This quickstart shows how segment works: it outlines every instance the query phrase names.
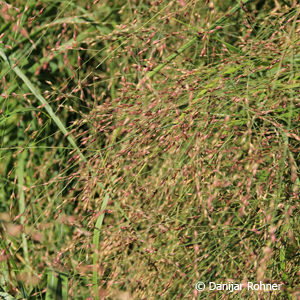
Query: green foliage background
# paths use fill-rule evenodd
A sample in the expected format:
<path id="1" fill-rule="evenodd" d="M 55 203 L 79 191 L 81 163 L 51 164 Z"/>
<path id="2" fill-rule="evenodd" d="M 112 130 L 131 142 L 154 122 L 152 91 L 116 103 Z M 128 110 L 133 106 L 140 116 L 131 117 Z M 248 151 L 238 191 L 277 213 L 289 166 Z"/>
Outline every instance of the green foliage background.
<path id="1" fill-rule="evenodd" d="M 293 299 L 298 297 L 299 273 L 297 269 L 299 242 L 299 95 L 299 7 L 295 1 L 244 1 L 242 8 L 239 1 L 16 1 L 0 3 L 0 62 L 1 66 L 0 125 L 1 142 L 0 155 L 0 213 L 1 229 L 0 289 L 18 298 L 35 299 L 200 299 L 224 297 L 231 299 L 253 299 L 260 295 L 244 290 L 240 293 L 208 292 L 199 293 L 194 289 L 195 282 L 260 282 L 282 283 L 284 287 L 280 292 L 268 294 L 271 299 Z M 237 8 L 232 15 L 228 13 L 233 7 Z"/>

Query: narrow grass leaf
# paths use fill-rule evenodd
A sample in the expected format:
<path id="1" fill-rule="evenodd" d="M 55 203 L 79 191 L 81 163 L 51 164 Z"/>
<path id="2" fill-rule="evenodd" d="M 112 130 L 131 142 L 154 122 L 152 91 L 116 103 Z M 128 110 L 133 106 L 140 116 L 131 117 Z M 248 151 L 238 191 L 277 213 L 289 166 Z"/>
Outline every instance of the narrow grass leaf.
<path id="1" fill-rule="evenodd" d="M 23 227 L 25 219 L 23 213 L 24 215 L 25 209 L 25 205 L 24 184 L 24 167 L 25 159 L 27 155 L 27 150 L 25 150 L 19 155 L 18 159 L 17 176 L 18 180 L 19 196 L 19 214 L 21 215 L 20 220 L 20 221 Z M 27 242 L 26 235 L 23 231 L 22 235 L 22 239 L 24 256 L 27 272 L 29 271 L 29 262 L 28 247 Z"/>
<path id="2" fill-rule="evenodd" d="M 56 277 L 54 272 L 50 270 L 48 270 L 47 275 L 47 288 L 45 298 L 45 300 L 50 300 L 57 299 L 56 295 L 58 283 L 58 278 Z"/>
<path id="3" fill-rule="evenodd" d="M 98 252 L 100 236 L 100 233 L 104 218 L 104 211 L 107 206 L 109 198 L 109 194 L 106 194 L 102 202 L 101 209 L 101 214 L 98 218 L 96 222 L 93 238 L 94 251 L 93 258 L 93 283 L 95 295 L 95 299 L 98 299 L 98 267 L 97 269 L 98 261 Z"/>

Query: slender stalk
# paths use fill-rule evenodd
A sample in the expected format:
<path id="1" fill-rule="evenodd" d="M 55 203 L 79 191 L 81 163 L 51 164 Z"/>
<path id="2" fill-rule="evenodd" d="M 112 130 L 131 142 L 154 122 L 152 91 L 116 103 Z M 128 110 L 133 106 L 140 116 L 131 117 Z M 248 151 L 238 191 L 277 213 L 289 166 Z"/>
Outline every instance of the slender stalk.
<path id="1" fill-rule="evenodd" d="M 25 209 L 25 205 L 24 184 L 24 164 L 27 153 L 27 150 L 24 150 L 20 155 L 18 160 L 17 175 L 18 179 L 19 197 L 19 214 L 21 215 L 20 220 L 21 223 L 24 228 L 24 223 L 25 219 L 23 213 L 24 215 Z M 22 236 L 22 240 L 24 256 L 27 272 L 29 271 L 29 262 L 28 247 L 27 242 L 26 235 L 23 231 Z"/>

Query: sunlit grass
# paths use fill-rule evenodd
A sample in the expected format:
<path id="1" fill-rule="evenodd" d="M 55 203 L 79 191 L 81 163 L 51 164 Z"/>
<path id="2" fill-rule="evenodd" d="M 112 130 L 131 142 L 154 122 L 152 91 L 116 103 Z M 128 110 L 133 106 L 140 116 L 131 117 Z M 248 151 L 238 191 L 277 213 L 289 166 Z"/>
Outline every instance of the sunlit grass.
<path id="1" fill-rule="evenodd" d="M 229 299 L 260 297 L 258 293 L 245 290 L 231 293 L 211 291 L 197 292 L 195 286 L 196 281 L 223 283 L 261 282 L 283 284 L 282 291 L 268 294 L 269 299 L 296 299 L 298 286 L 297 257 L 299 246 L 298 196 L 299 192 L 299 47 L 298 28 L 299 8 L 291 1 L 278 2 L 268 1 L 257 11 L 258 1 L 244 1 L 243 7 L 238 1 L 96 1 L 89 3 L 82 1 L 56 1 L 50 2 L 16 1 L 10 4 L 1 2 L 0 50 L 1 60 L 0 154 L 1 159 L 0 214 L 1 227 L 0 292 L 29 299 L 204 299 L 218 297 Z"/>

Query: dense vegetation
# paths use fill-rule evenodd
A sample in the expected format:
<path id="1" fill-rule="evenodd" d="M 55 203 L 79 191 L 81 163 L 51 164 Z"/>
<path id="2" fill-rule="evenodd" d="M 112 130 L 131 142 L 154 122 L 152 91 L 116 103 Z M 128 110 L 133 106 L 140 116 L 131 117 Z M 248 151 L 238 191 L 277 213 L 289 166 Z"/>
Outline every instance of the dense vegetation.
<path id="1" fill-rule="evenodd" d="M 111 1 L 16 0 L 0 2 L 0 63 L 1 67 L 0 118 L 1 147 L 0 156 L 0 292 L 21 299 L 295 299 L 299 296 L 299 173 L 300 134 L 299 129 L 299 65 L 299 5 L 293 0 L 214 1 L 194 0 L 162 1 Z M 223 283 L 265 282 L 282 284 L 281 291 L 263 292 L 243 290 L 230 293 L 223 291 L 196 291 L 196 281 Z"/>

